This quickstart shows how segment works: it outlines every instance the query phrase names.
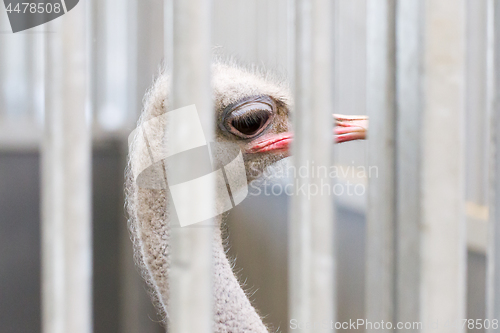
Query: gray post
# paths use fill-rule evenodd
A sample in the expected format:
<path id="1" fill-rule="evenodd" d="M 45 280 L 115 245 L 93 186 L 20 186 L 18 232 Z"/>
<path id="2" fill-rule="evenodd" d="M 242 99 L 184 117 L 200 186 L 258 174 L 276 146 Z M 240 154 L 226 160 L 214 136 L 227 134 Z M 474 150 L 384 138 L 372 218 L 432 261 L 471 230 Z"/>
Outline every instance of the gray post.
<path id="1" fill-rule="evenodd" d="M 370 117 L 369 164 L 378 168 L 378 174 L 370 179 L 368 218 L 366 305 L 368 322 L 423 322 L 424 328 L 411 327 L 413 331 L 430 332 L 437 324 L 440 332 L 462 332 L 462 325 L 454 326 L 445 323 L 462 323 L 461 319 L 465 317 L 465 284 L 466 250 L 464 207 L 464 159 L 463 121 L 465 114 L 465 1 L 397 1 L 385 0 L 373 0 L 369 3 L 368 26 L 368 98 L 367 105 Z M 385 325 L 384 331 L 394 331 L 394 327 Z M 368 331 L 377 327 L 367 327 Z"/>
<path id="2" fill-rule="evenodd" d="M 367 321 L 374 322 L 390 322 L 394 321 L 395 261 L 395 179 L 396 175 L 395 164 L 395 11 L 396 4 L 394 0 L 372 0 L 368 2 L 367 17 L 367 113 L 370 118 L 370 128 L 368 144 L 368 166 L 377 168 L 377 174 L 369 178 L 368 193 L 366 256 L 366 300 L 365 307 Z M 376 329 L 368 327 L 366 331 L 370 332 Z"/>
<path id="3" fill-rule="evenodd" d="M 419 0 L 398 1 L 397 12 L 397 92 L 397 128 L 396 137 L 397 199 L 396 203 L 397 215 L 397 227 L 395 231 L 396 240 L 396 257 L 397 273 L 395 281 L 396 290 L 395 311 L 396 320 L 406 322 L 415 322 L 420 320 L 420 261 L 421 249 L 420 245 L 421 201 L 421 158 L 425 158 L 421 153 L 421 120 L 423 103 L 421 86 L 422 54 L 422 38 L 421 34 L 424 3 Z M 409 332 L 418 332 L 418 329 L 410 329 Z"/>
<path id="4" fill-rule="evenodd" d="M 295 182 L 295 191 L 290 208 L 289 263 L 289 312 L 290 320 L 295 320 L 299 323 L 321 323 L 335 321 L 336 316 L 334 279 L 335 263 L 333 246 L 334 242 L 334 227 L 332 183 L 327 174 L 317 172 L 331 165 L 333 92 L 333 2 L 329 0 L 296 0 L 296 49 L 295 86 L 296 104 L 293 116 L 294 135 L 293 154 L 295 168 L 309 171 L 307 176 L 301 177 L 298 173 Z M 301 330 L 307 332 L 331 332 L 330 327 L 319 326 L 311 327 Z M 305 193 L 298 189 L 305 188 Z"/>
<path id="5" fill-rule="evenodd" d="M 498 332 L 498 321 L 500 317 L 500 211 L 500 110 L 500 94 L 499 90 L 500 76 L 500 4 L 498 1 L 488 0 L 488 60 L 487 69 L 488 77 L 488 98 L 491 129 L 491 150 L 490 181 L 490 191 L 491 195 L 489 209 L 489 235 L 487 251 L 487 279 L 486 302 L 486 318 L 489 322 L 489 326 L 486 332 Z"/>
<path id="6" fill-rule="evenodd" d="M 396 321 L 421 321 L 425 326 L 420 329 L 413 327 L 412 331 L 431 332 L 437 328 L 441 332 L 464 332 L 465 309 L 466 243 L 464 207 L 465 195 L 464 151 L 465 87 L 465 1 L 444 0 L 440 1 L 398 1 L 397 20 L 397 145 L 396 154 L 397 194 L 396 198 L 397 220 L 396 228 L 397 250 L 396 284 L 397 288 Z"/>
<path id="7" fill-rule="evenodd" d="M 210 221 L 186 227 L 172 226 L 171 239 L 172 250 L 169 289 L 170 293 L 169 306 L 169 331 L 173 333 L 186 332 L 196 333 L 211 332 L 213 323 L 212 304 L 212 246 L 213 228 Z M 175 109 L 195 104 L 200 117 L 205 136 L 209 142 L 214 139 L 214 113 L 211 98 L 210 70 L 211 48 L 211 1 L 201 0 L 175 0 L 173 6 L 173 79 L 172 83 L 173 99 L 171 107 Z M 191 198 L 193 204 L 203 202 L 203 205 L 215 205 L 215 184 L 202 189 Z M 174 127 L 167 124 L 167 142 L 174 138 L 181 141 L 187 134 L 180 126 Z M 187 158 L 183 164 L 187 172 L 190 165 L 197 163 Z M 173 210 L 173 202 L 169 200 L 168 208 Z M 165 45 L 169 45 L 169 41 L 165 40 Z M 168 0 L 163 3 L 168 7 Z M 200 208 L 193 206 L 193 211 Z"/>
<path id="8" fill-rule="evenodd" d="M 85 113 L 87 100 L 86 90 L 86 5 L 82 3 L 63 16 L 47 24 L 46 47 L 46 86 L 45 131 L 42 152 L 42 306 L 43 333 L 92 333 L 92 296 L 91 195 L 91 137 L 89 123 Z"/>
<path id="9" fill-rule="evenodd" d="M 427 323 L 447 321 L 456 322 L 465 318 L 466 246 L 466 231 L 464 211 L 464 154 L 465 68 L 465 0 L 443 0 L 438 2 L 427 0 L 424 7 L 425 25 L 422 32 L 424 41 L 422 51 L 423 61 L 422 96 L 423 106 L 421 112 L 421 150 L 420 161 L 421 169 L 421 287 L 421 319 Z M 440 332 L 465 332 L 463 327 L 442 327 Z M 431 332 L 432 328 L 428 327 L 424 332 Z"/>

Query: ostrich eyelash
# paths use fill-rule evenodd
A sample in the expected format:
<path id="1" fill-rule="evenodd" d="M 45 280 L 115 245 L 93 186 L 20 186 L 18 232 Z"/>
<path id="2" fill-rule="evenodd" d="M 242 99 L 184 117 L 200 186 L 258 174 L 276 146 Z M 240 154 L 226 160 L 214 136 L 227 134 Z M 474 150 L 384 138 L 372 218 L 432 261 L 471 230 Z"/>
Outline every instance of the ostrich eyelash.
<path id="1" fill-rule="evenodd" d="M 266 110 L 260 109 L 251 109 L 249 110 L 238 110 L 232 113 L 230 118 L 229 119 L 232 121 L 242 122 L 242 121 L 247 123 L 253 121 L 259 120 L 261 116 L 266 115 L 264 116 L 268 116 L 270 112 Z"/>

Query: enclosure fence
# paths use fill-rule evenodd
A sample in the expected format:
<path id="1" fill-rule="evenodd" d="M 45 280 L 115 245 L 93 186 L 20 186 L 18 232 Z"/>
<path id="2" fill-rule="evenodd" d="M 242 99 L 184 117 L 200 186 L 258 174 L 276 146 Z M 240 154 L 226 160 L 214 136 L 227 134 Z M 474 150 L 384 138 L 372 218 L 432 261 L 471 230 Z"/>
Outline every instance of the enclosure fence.
<path id="1" fill-rule="evenodd" d="M 367 108 L 371 121 L 368 164 L 381 166 L 379 179 L 370 179 L 367 218 L 367 282 L 366 313 L 368 321 L 409 322 L 421 321 L 425 327 L 421 331 L 431 331 L 430 323 L 437 321 L 455 323 L 449 327 L 439 327 L 440 332 L 466 331 L 457 325 L 465 317 L 466 231 L 464 203 L 464 187 L 465 45 L 465 1 L 371 1 L 368 8 L 368 49 Z"/>
<path id="2" fill-rule="evenodd" d="M 298 167 L 312 161 L 327 167 L 349 155 L 342 147 L 332 150 L 332 113 L 364 113 L 359 110 L 342 110 L 366 100 L 366 112 L 370 119 L 366 160 L 359 163 L 378 168 L 377 177 L 369 177 L 366 207 L 365 320 L 374 323 L 422 323 L 421 327 L 405 329 L 367 327 L 366 331 L 434 332 L 433 323 L 439 323 L 439 332 L 464 332 L 468 329 L 466 284 L 467 249 L 487 254 L 486 314 L 481 328 L 496 333 L 500 316 L 500 3 L 495 0 L 295 0 L 234 2 L 230 1 L 178 0 L 152 1 L 141 7 L 135 1 L 82 1 L 74 10 L 30 34 L 22 32 L 15 40 L 3 32 L 0 38 L 0 145 L 2 150 L 35 149 L 42 138 L 42 293 L 43 331 L 47 333 L 92 332 L 91 144 L 113 136 L 124 142 L 138 117 L 143 93 L 151 81 L 137 75 L 141 72 L 155 73 L 162 59 L 173 71 L 173 108 L 196 104 L 199 110 L 211 110 L 210 62 L 213 44 L 226 43 L 249 59 L 288 72 L 294 95 L 293 130 L 293 163 Z M 330 196 L 293 196 L 289 210 L 289 319 L 307 322 L 337 321 L 342 305 L 338 303 L 336 271 L 339 254 L 335 249 L 335 205 Z M 173 228 L 172 237 L 171 297 L 169 301 L 169 332 L 210 332 L 212 315 L 211 292 L 211 234 L 208 228 Z M 357 78 L 344 74 L 340 59 L 348 46 L 359 52 L 358 44 L 366 47 L 366 71 Z M 353 17 L 359 8 L 363 24 L 346 39 L 342 26 L 349 20 L 348 7 Z M 200 112 L 203 129 L 214 128 L 213 112 Z M 333 331 L 329 327 L 294 329 L 282 326 L 281 330 L 308 332 Z M 298 184 L 321 183 L 324 178 L 297 178 Z M 357 84 L 350 97 L 343 94 L 351 79 Z M 202 193 L 204 200 L 215 201 L 214 193 Z M 124 295 L 142 286 L 130 283 Z M 1 16 L 2 29 L 7 30 L 6 15 Z M 230 30 L 220 22 L 225 20 L 237 28 Z M 127 308 L 128 313 L 141 310 L 139 305 Z M 225 18 L 222 8 L 235 14 Z M 128 330 L 141 328 L 130 324 Z M 361 89 L 366 95 L 356 96 Z"/>

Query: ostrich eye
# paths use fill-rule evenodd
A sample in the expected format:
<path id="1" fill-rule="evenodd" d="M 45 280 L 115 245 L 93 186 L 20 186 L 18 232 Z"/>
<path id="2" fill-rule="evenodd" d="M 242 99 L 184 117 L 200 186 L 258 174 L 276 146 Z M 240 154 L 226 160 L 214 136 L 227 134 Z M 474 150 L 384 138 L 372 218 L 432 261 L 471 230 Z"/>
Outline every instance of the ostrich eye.
<path id="1" fill-rule="evenodd" d="M 249 136 L 253 136 L 259 132 L 267 123 L 270 118 L 270 116 L 268 112 L 262 110 L 258 110 L 254 112 L 248 112 L 248 114 L 232 119 L 230 126 L 238 132 L 244 135 Z"/>
<path id="2" fill-rule="evenodd" d="M 273 100 L 267 96 L 248 97 L 247 98 L 227 107 L 224 112 L 224 118 L 223 123 L 226 130 L 240 138 L 247 139 L 255 137 L 262 133 L 270 124 L 273 117 L 274 118 L 276 106 Z"/>

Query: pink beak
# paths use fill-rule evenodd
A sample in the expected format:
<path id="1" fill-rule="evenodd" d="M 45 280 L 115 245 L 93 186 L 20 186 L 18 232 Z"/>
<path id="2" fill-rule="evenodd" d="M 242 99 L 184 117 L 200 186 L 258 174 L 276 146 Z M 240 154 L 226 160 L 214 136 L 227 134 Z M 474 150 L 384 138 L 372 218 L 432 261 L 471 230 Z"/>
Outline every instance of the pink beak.
<path id="1" fill-rule="evenodd" d="M 366 139 L 368 128 L 368 116 L 350 116 L 334 114 L 335 124 L 333 136 L 336 143 L 339 143 L 356 140 Z M 268 152 L 279 153 L 286 153 L 289 151 L 290 145 L 293 139 L 293 133 L 289 132 L 284 132 L 282 133 L 266 135 L 248 144 L 246 151 L 248 153 L 264 153 Z"/>

